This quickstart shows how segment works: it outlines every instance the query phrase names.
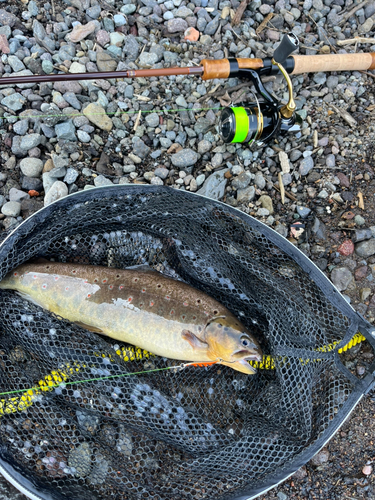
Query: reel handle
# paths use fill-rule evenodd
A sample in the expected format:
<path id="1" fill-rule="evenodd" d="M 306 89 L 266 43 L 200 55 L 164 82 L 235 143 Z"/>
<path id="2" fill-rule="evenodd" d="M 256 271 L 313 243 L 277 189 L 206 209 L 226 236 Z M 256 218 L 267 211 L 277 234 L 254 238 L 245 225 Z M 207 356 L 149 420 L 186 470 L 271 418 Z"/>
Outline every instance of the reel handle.
<path id="1" fill-rule="evenodd" d="M 276 63 L 283 65 L 286 60 L 291 54 L 293 52 L 299 47 L 299 41 L 296 35 L 292 32 L 289 33 L 282 38 L 281 42 L 274 52 L 273 59 Z"/>

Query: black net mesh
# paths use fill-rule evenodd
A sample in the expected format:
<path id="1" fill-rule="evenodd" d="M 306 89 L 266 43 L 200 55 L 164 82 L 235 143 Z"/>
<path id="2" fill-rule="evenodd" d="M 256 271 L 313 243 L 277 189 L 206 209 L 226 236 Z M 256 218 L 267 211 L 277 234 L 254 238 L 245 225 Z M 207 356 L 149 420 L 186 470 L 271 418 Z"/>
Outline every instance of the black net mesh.
<path id="1" fill-rule="evenodd" d="M 4 241 L 0 249 L 0 277 L 30 258 L 42 256 L 60 262 L 74 262 L 121 268 L 143 264 L 174 278 L 182 280 L 211 295 L 229 309 L 257 335 L 265 355 L 273 358 L 268 369 L 259 369 L 253 377 L 220 365 L 203 368 L 191 367 L 180 370 L 149 371 L 180 364 L 179 362 L 157 357 L 124 356 L 120 344 L 57 318 L 9 291 L 0 290 L 0 393 L 34 388 L 33 391 L 2 395 L 0 402 L 0 456 L 43 491 L 48 491 L 55 499 L 209 499 L 234 498 L 251 493 L 271 484 L 276 472 L 287 471 L 298 458 L 345 418 L 343 408 L 358 383 L 343 367 L 335 351 L 323 352 L 319 349 L 352 336 L 356 331 L 355 313 L 348 307 L 335 305 L 334 291 L 327 281 L 327 294 L 311 276 L 311 266 L 302 266 L 283 249 L 287 243 L 277 235 L 273 236 L 279 244 L 271 242 L 269 230 L 250 218 L 219 203 L 162 188 L 124 187 L 82 193 L 66 199 L 33 216 Z"/>

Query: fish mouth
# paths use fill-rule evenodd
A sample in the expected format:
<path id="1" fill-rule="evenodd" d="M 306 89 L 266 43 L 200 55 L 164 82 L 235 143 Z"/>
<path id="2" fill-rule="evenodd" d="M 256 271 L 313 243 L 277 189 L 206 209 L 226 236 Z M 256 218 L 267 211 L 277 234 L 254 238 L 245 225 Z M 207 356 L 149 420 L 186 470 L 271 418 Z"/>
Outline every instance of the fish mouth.
<path id="1" fill-rule="evenodd" d="M 250 350 L 240 350 L 233 353 L 232 357 L 232 361 L 228 363 L 228 366 L 232 365 L 233 368 L 244 373 L 251 374 L 255 374 L 257 370 L 248 362 L 252 361 L 256 361 L 258 362 L 262 361 L 263 357 L 261 353 L 253 350 L 249 351 Z"/>
<path id="2" fill-rule="evenodd" d="M 250 350 L 241 350 L 234 352 L 231 359 L 235 359 L 237 361 L 242 361 L 240 360 L 247 361 L 258 361 L 258 362 L 262 361 L 263 355 L 259 352 L 254 350 L 248 351 Z"/>

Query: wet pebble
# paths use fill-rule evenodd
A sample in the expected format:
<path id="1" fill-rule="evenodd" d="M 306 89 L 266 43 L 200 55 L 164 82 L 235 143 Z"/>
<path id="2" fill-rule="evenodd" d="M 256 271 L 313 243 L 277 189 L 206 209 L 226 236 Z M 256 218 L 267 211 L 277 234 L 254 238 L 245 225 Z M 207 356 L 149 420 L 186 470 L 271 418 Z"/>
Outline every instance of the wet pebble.
<path id="1" fill-rule="evenodd" d="M 72 450 L 69 455 L 68 460 L 68 466 L 75 469 L 75 476 L 83 478 L 89 475 L 91 470 L 91 449 L 89 443 L 84 442 Z"/>

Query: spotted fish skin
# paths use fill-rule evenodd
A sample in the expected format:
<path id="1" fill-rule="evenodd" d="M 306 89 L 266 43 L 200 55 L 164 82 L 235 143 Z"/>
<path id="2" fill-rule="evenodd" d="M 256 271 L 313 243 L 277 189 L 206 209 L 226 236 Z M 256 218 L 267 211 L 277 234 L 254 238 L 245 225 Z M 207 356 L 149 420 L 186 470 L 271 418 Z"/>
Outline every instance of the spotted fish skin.
<path id="1" fill-rule="evenodd" d="M 233 368 L 250 374 L 254 371 L 247 362 L 242 361 L 240 367 L 238 357 L 232 357 L 234 349 L 243 353 L 242 358 L 259 360 L 262 354 L 256 341 L 245 328 L 225 307 L 209 296 L 184 283 L 164 276 L 154 271 L 131 269 L 124 270 L 97 266 L 57 263 L 47 261 L 42 263 L 29 263 L 20 266 L 7 275 L 0 283 L 0 288 L 16 290 L 27 299 L 56 314 L 70 321 L 118 340 L 139 346 L 157 355 L 174 359 L 193 361 L 213 361 L 219 358 Z M 238 336 L 244 333 L 250 340 L 251 347 L 236 346 Z M 223 318 L 218 325 L 216 318 Z M 234 326 L 236 328 L 234 337 L 232 331 Z"/>

